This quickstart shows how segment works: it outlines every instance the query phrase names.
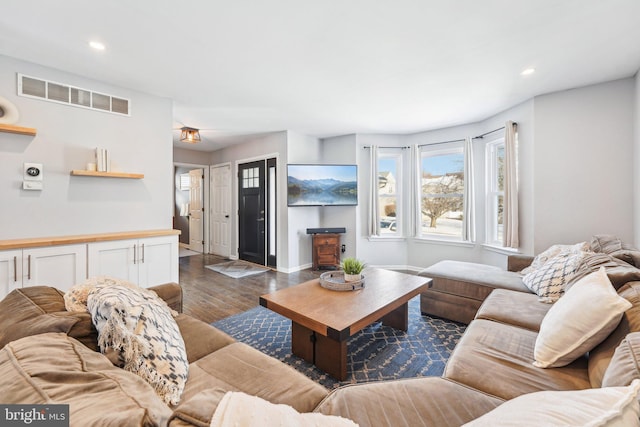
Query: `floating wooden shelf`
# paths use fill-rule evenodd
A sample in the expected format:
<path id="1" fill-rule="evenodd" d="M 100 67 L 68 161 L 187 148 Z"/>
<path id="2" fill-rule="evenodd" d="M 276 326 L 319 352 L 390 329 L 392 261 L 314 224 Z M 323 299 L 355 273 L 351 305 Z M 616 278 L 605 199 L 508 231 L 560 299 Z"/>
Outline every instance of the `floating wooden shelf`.
<path id="1" fill-rule="evenodd" d="M 144 174 L 131 173 L 115 172 L 104 172 L 81 170 L 71 170 L 71 176 L 78 176 L 99 177 L 114 178 L 137 179 L 144 179 Z"/>
<path id="2" fill-rule="evenodd" d="M 13 125 L 5 124 L 0 124 L 0 132 L 12 133 L 17 134 L 33 136 L 35 136 L 37 132 L 36 129 L 32 128 L 22 127 Z"/>

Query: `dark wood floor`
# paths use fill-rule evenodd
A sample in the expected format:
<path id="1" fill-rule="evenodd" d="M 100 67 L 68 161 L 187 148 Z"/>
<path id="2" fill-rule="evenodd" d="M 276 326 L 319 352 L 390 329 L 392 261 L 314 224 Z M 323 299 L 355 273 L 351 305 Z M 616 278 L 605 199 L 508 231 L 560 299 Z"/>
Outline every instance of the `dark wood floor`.
<path id="1" fill-rule="evenodd" d="M 213 255 L 195 255 L 179 258 L 180 274 L 179 280 L 183 290 L 183 312 L 207 323 L 211 323 L 232 315 L 243 312 L 259 305 L 259 297 L 264 294 L 295 285 L 319 276 L 321 272 L 308 270 L 288 274 L 272 271 L 237 279 L 232 278 L 206 268 L 204 266 L 230 261 L 224 258 Z"/>

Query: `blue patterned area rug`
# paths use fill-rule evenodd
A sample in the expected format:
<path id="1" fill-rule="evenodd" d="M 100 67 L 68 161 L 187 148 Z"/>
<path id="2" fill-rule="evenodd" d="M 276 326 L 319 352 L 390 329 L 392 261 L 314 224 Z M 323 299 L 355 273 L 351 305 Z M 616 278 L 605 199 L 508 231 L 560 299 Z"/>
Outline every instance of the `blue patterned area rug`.
<path id="1" fill-rule="evenodd" d="M 236 339 L 253 347 L 290 365 L 315 381 L 330 389 L 346 384 L 426 376 L 440 376 L 443 372 L 445 364 L 451 352 L 464 332 L 466 325 L 433 317 L 420 315 L 419 296 L 409 301 L 409 325 L 408 332 L 400 331 L 377 322 L 365 328 L 348 340 L 348 377 L 346 381 L 340 382 L 309 363 L 291 354 L 291 320 L 260 306 L 213 323 L 215 327 L 224 331 Z"/>

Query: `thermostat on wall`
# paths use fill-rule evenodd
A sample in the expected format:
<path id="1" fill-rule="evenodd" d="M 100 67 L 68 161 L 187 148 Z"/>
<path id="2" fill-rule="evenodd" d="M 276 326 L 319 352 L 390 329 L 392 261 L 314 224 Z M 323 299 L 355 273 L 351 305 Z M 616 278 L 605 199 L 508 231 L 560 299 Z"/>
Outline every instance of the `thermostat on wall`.
<path id="1" fill-rule="evenodd" d="M 23 190 L 43 190 L 43 165 L 36 163 L 24 163 L 23 168 Z"/>

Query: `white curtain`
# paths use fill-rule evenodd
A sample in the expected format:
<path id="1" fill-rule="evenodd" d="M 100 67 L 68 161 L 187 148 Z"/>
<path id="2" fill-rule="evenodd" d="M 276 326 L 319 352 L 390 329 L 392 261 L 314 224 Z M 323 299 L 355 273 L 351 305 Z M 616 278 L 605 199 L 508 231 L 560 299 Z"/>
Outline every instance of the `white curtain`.
<path id="1" fill-rule="evenodd" d="M 412 181 L 411 198 L 411 209 L 413 221 L 411 221 L 412 227 L 408 235 L 419 237 L 421 233 L 422 213 L 421 207 L 422 203 L 422 187 L 420 159 L 421 160 L 420 150 L 418 146 L 413 146 L 411 149 L 411 176 L 413 177 Z"/>
<path id="2" fill-rule="evenodd" d="M 504 188 L 504 201 L 503 224 L 504 229 L 503 236 L 503 246 L 511 248 L 519 248 L 518 201 L 517 155 L 516 126 L 512 121 L 507 121 L 505 125 L 505 143 Z"/>
<path id="3" fill-rule="evenodd" d="M 369 217 L 368 232 L 370 237 L 380 235 L 379 201 L 378 196 L 379 181 L 378 172 L 378 149 L 377 145 L 371 145 L 370 148 L 369 181 L 370 185 L 369 204 Z"/>
<path id="4" fill-rule="evenodd" d="M 470 136 L 464 139 L 464 176 L 465 180 L 463 204 L 463 216 L 464 220 L 463 227 L 463 240 L 471 242 L 475 242 L 475 201 L 474 180 L 473 153 L 472 140 Z"/>

